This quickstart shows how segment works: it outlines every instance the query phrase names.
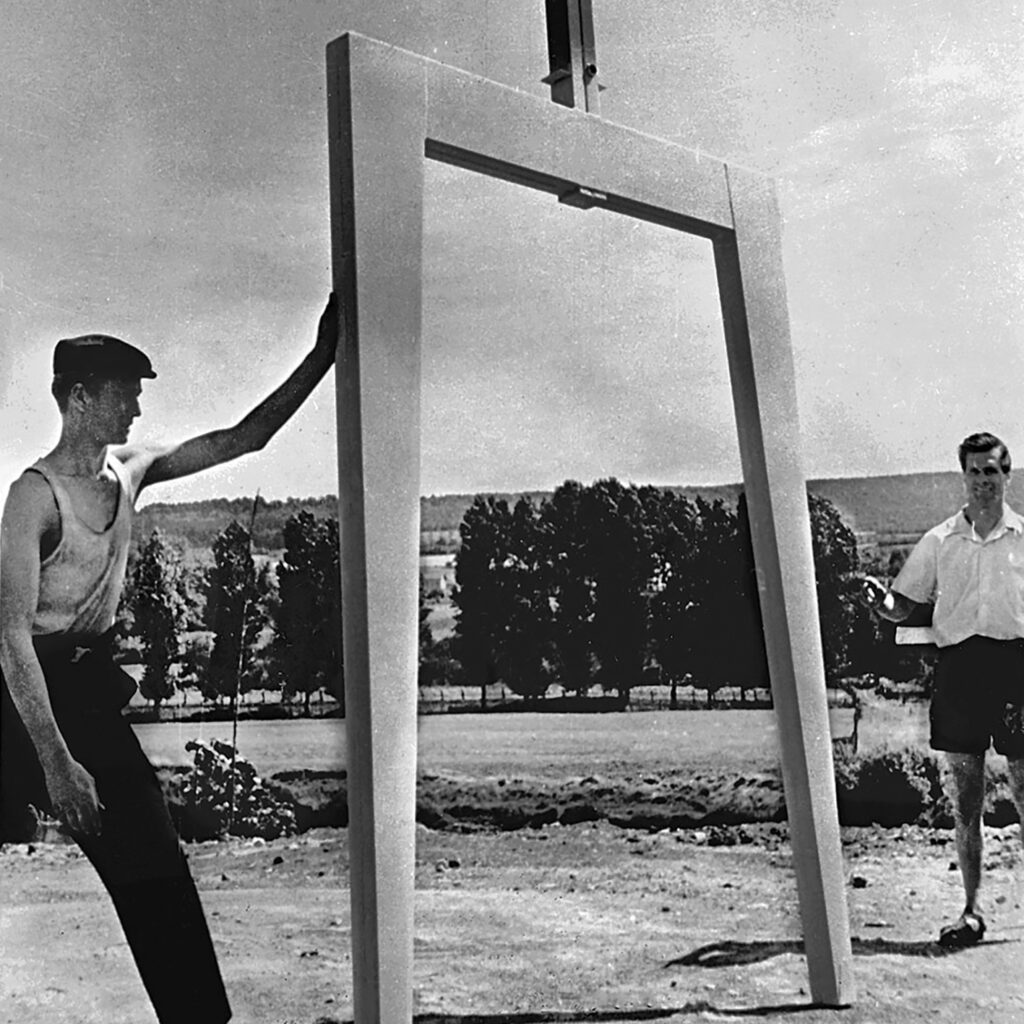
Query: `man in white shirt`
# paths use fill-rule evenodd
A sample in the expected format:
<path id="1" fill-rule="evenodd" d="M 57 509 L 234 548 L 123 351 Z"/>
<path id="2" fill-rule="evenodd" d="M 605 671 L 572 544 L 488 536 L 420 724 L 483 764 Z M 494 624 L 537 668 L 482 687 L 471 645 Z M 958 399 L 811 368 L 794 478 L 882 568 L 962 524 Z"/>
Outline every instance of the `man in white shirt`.
<path id="1" fill-rule="evenodd" d="M 957 449 L 968 502 L 957 514 L 927 532 L 916 545 L 889 591 L 875 580 L 865 580 L 864 602 L 881 616 L 895 622 L 904 621 L 919 604 L 933 604 L 932 628 L 939 650 L 930 714 L 931 748 L 944 752 L 952 775 L 957 852 L 965 893 L 965 908 L 957 921 L 941 929 L 939 943 L 949 948 L 976 944 L 985 933 L 985 923 L 977 908 L 982 866 L 982 818 L 985 790 L 985 756 L 990 745 L 1007 758 L 1013 798 L 1024 822 L 1024 520 L 1003 501 L 1012 463 L 1006 444 L 990 433 L 979 433 L 967 437 Z"/>

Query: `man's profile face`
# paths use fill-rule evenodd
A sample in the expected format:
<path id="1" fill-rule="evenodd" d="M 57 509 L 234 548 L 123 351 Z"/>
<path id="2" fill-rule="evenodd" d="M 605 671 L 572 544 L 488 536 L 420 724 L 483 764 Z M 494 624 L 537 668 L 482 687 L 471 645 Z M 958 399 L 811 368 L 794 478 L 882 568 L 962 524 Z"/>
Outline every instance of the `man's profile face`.
<path id="1" fill-rule="evenodd" d="M 1001 448 L 997 447 L 984 452 L 966 452 L 963 477 L 968 498 L 980 507 L 1001 506 L 1004 499 L 1005 489 L 1009 479 L 1009 474 L 1003 472 L 1000 466 Z"/>
<path id="2" fill-rule="evenodd" d="M 141 379 L 111 379 L 103 382 L 92 400 L 90 414 L 98 439 L 107 444 L 121 444 L 126 442 L 133 421 L 140 413 L 139 398 L 141 394 Z"/>

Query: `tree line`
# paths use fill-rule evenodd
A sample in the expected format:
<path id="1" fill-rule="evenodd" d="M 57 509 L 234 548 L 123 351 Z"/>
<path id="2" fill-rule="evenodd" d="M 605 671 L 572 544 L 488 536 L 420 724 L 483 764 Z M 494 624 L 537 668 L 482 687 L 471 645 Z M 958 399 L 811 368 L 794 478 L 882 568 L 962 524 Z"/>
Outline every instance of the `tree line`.
<path id="1" fill-rule="evenodd" d="M 155 529 L 130 562 L 116 630 L 124 659 L 135 649 L 144 669 L 139 692 L 157 705 L 185 688 L 197 688 L 206 700 L 234 704 L 240 695 L 256 689 L 280 690 L 287 698 L 302 697 L 308 709 L 310 695 L 324 689 L 343 702 L 343 661 L 341 631 L 341 600 L 337 519 L 303 511 L 289 517 L 283 528 L 284 552 L 276 567 L 267 562 L 257 568 L 250 531 L 234 520 L 213 539 L 213 565 L 186 567 L 181 550 Z"/>
<path id="2" fill-rule="evenodd" d="M 568 480 L 549 495 L 476 497 L 463 516 L 455 562 L 455 634 L 436 641 L 428 624 L 431 602 L 422 594 L 419 619 L 420 685 L 479 686 L 485 704 L 487 685 L 499 682 L 523 698 L 540 698 L 553 683 L 569 694 L 586 695 L 595 685 L 628 703 L 630 688 L 640 685 L 692 686 L 712 694 L 727 685 L 749 691 L 769 684 L 746 501 L 741 493 L 736 504 L 608 479 L 586 485 Z M 283 527 L 284 552 L 277 565 L 254 559 L 251 532 L 234 520 L 214 538 L 211 566 L 186 566 L 181 551 L 156 530 L 133 557 L 119 619 L 122 646 L 136 649 L 143 666 L 142 695 L 158 704 L 186 686 L 197 688 L 207 700 L 234 702 L 240 693 L 267 688 L 307 702 L 320 689 L 344 700 L 338 520 L 304 510 L 289 517 Z M 891 640 L 855 597 L 862 567 L 854 535 L 830 500 L 813 494 L 808 496 L 821 635 L 828 683 L 868 673 L 897 672 Z"/>
<path id="3" fill-rule="evenodd" d="M 769 685 L 746 501 L 742 494 L 735 507 L 657 487 L 626 485 L 609 478 L 587 486 L 569 480 L 544 500 L 477 498 L 464 516 L 457 559 L 454 601 L 458 608 L 453 649 L 468 680 L 483 685 L 499 680 L 523 697 L 539 697 L 555 682 L 569 693 L 585 694 L 596 684 L 628 701 L 629 689 L 642 683 L 687 684 L 712 692 L 726 685 L 750 689 Z M 880 629 L 857 600 L 859 562 L 855 537 L 830 501 L 812 494 L 809 503 L 818 604 L 827 678 L 831 681 L 879 669 Z"/>

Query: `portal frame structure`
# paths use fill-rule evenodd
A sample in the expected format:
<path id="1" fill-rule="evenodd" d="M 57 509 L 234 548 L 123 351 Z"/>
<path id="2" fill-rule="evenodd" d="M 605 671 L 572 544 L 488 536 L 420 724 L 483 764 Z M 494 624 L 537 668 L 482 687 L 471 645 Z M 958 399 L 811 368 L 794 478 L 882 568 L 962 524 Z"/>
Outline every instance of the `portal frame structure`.
<path id="1" fill-rule="evenodd" d="M 337 364 L 339 483 L 344 630 L 354 1008 L 356 1024 L 407 1024 L 412 1018 L 416 752 L 422 258 L 424 159 L 433 159 L 551 194 L 571 206 L 603 209 L 712 240 L 780 746 L 812 1002 L 830 1007 L 852 1001 L 852 958 L 840 845 L 827 704 L 781 247 L 781 221 L 774 184 L 764 176 L 350 32 L 327 47 L 333 285 L 347 322 Z"/>

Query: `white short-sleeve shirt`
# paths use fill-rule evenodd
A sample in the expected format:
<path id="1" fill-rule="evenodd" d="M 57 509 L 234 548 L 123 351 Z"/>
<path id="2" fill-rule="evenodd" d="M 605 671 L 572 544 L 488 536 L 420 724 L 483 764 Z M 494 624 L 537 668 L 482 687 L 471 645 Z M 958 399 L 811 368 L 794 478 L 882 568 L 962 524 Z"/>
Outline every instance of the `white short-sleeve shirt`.
<path id="1" fill-rule="evenodd" d="M 892 586 L 893 590 L 918 603 L 934 603 L 932 627 L 938 647 L 951 646 L 976 635 L 1004 640 L 1024 638 L 1024 520 L 1005 503 L 1000 521 L 986 537 L 980 538 L 962 510 L 926 533 L 911 552 Z"/>

